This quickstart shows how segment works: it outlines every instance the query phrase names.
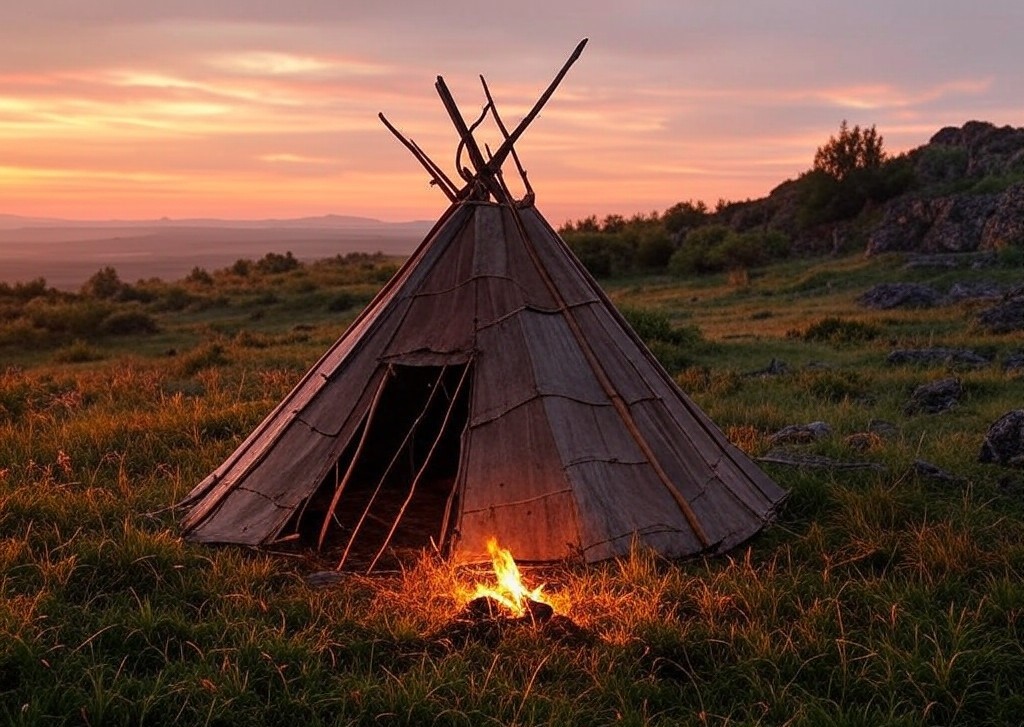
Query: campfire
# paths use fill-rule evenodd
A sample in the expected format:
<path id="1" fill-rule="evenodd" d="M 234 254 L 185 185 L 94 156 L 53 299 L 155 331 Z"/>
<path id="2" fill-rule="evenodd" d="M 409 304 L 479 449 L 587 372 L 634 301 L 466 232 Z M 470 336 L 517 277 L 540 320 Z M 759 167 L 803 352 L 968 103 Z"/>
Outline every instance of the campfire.
<path id="1" fill-rule="evenodd" d="M 579 645 L 591 642 L 593 636 L 578 626 L 566 615 L 559 613 L 544 592 L 544 584 L 531 588 L 524 583 L 522 574 L 510 551 L 500 546 L 495 538 L 490 538 L 487 544 L 493 567 L 493 581 L 465 588 L 460 598 L 465 604 L 459 613 L 435 636 L 435 640 L 458 648 L 472 642 L 496 645 L 506 634 L 526 629 L 533 630 L 546 638 Z"/>
<path id="2" fill-rule="evenodd" d="M 543 584 L 531 590 L 524 583 L 519 569 L 510 551 L 499 546 L 496 538 L 491 537 L 487 543 L 487 550 L 491 557 L 495 579 L 495 585 L 477 583 L 463 612 L 471 618 L 508 618 L 508 614 L 517 619 L 522 619 L 536 623 L 546 621 L 554 614 L 554 609 L 543 593 Z"/>

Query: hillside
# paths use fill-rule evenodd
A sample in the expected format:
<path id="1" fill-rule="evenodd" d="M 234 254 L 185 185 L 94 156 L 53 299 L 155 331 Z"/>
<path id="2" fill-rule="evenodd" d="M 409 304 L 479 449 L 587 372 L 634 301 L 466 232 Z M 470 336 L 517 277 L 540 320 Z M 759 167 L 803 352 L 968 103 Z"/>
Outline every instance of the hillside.
<path id="1" fill-rule="evenodd" d="M 886 156 L 883 149 L 858 163 L 848 158 L 846 169 L 832 170 L 816 166 L 776 187 L 767 197 L 739 202 L 719 201 L 713 210 L 703 202 L 685 201 L 652 215 L 593 217 L 568 223 L 559 230 L 586 266 L 599 277 L 666 271 L 679 276 L 756 268 L 784 258 L 859 253 L 953 254 L 943 264 L 960 264 L 963 253 L 1000 254 L 1015 259 L 1024 258 L 1024 128 L 996 127 L 990 123 L 973 121 L 961 126 L 942 129 L 925 145 L 896 156 Z M 818 150 L 846 148 L 833 137 Z M 873 128 L 865 136 L 875 138 Z"/>
<path id="2" fill-rule="evenodd" d="M 1024 128 L 998 127 L 986 122 L 972 121 L 960 127 L 942 128 L 924 145 L 887 161 L 880 172 L 898 178 L 899 192 L 889 197 L 885 188 L 874 199 L 870 192 L 846 210 L 816 210 L 816 182 L 813 171 L 780 185 L 766 198 L 730 207 L 722 213 L 722 222 L 739 231 L 754 225 L 765 225 L 793 236 L 796 249 L 819 252 L 864 249 L 869 255 L 887 252 L 956 253 L 996 250 L 1008 246 L 1024 247 Z M 855 196 L 860 190 L 836 189 L 835 195 Z M 836 219 L 813 220 L 815 212 Z"/>

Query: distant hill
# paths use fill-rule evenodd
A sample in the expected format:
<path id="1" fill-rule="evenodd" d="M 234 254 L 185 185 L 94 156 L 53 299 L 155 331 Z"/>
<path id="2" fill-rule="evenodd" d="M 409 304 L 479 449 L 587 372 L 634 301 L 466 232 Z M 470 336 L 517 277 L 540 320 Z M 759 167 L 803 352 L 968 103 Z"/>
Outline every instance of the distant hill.
<path id="1" fill-rule="evenodd" d="M 391 223 L 368 218 L 336 215 L 279 220 L 229 220 L 203 219 L 135 221 L 80 221 L 0 215 L 0 282 L 15 282 L 44 277 L 49 285 L 61 289 L 75 290 L 91 275 L 104 266 L 113 266 L 124 281 L 156 277 L 177 280 L 197 266 L 212 270 L 226 267 L 239 258 L 257 259 L 269 252 L 290 252 L 301 260 L 319 259 L 350 252 L 378 252 L 406 256 L 416 247 L 432 224 L 426 221 Z"/>

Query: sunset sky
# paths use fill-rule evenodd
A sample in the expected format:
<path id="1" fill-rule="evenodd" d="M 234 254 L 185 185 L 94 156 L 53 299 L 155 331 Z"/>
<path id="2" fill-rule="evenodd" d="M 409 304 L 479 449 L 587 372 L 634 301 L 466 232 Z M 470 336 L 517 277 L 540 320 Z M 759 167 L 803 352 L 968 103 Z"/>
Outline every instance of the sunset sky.
<path id="1" fill-rule="evenodd" d="M 680 200 L 758 197 L 810 167 L 815 150 L 841 123 L 875 125 L 892 153 L 923 144 L 940 127 L 977 119 L 1024 127 L 1024 4 L 1018 0 L 873 0 L 855 3 L 817 0 L 632 0 L 523 0 L 501 3 L 317 0 L 40 0 L 0 4 L 0 213 L 85 219 L 173 217 L 278 218 L 335 213 L 399 220 L 435 218 L 447 203 L 411 157 L 376 119 L 379 110 L 450 171 L 457 139 L 432 85 L 443 74 L 466 116 L 475 117 L 484 103 L 477 76 L 484 74 L 505 120 L 512 126 L 526 112 L 582 37 L 591 42 L 552 100 L 517 146 L 537 191 L 538 205 L 554 224 L 585 215 L 658 211 Z M 481 134 L 496 147 L 496 134 Z"/>

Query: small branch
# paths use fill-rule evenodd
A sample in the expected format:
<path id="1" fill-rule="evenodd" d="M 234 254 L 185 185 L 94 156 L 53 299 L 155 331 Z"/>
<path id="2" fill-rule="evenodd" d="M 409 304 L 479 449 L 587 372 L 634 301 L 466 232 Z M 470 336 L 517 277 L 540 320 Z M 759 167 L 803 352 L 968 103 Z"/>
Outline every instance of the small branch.
<path id="1" fill-rule="evenodd" d="M 490 92 L 484 76 L 480 74 L 480 80 L 490 109 L 495 122 L 507 142 L 510 135 L 498 112 L 492 96 Z M 534 192 L 527 178 L 527 173 L 523 167 L 514 146 L 510 148 L 510 152 L 522 180 L 526 193 L 523 200 L 532 202 L 535 197 Z"/>
<path id="2" fill-rule="evenodd" d="M 387 119 L 382 112 L 377 115 L 381 121 L 402 144 L 407 148 L 430 175 L 432 179 L 432 183 L 440 188 L 450 202 L 456 202 L 456 191 L 454 186 L 451 182 L 429 158 L 411 141 L 406 139 Z"/>

